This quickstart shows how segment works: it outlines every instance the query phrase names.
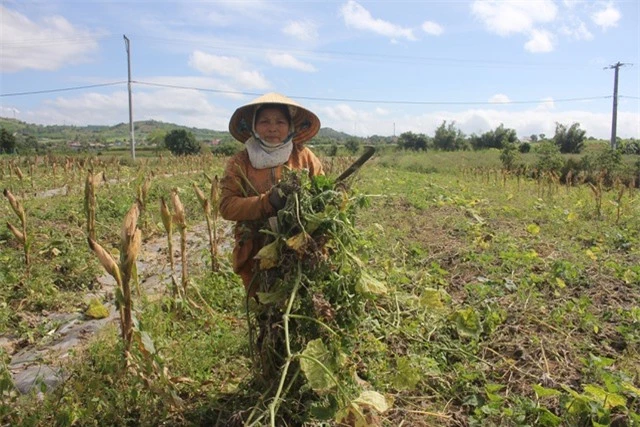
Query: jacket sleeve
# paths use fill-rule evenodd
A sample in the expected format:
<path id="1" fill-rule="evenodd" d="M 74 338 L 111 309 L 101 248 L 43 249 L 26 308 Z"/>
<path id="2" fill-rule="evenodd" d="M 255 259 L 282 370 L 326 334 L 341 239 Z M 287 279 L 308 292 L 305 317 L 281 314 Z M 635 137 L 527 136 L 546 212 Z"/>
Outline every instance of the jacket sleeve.
<path id="1" fill-rule="evenodd" d="M 224 176 L 221 181 L 221 195 L 219 211 L 224 219 L 235 221 L 249 221 L 263 219 L 268 217 L 274 215 L 275 211 L 269 202 L 269 193 L 260 194 L 256 194 L 256 192 L 247 181 L 245 168 L 242 167 L 242 163 L 238 156 L 234 156 L 227 165 Z"/>
<path id="2" fill-rule="evenodd" d="M 305 147 L 307 153 L 308 159 L 309 166 L 310 164 L 309 171 L 311 176 L 324 175 L 322 164 L 317 156 L 309 149 Z"/>

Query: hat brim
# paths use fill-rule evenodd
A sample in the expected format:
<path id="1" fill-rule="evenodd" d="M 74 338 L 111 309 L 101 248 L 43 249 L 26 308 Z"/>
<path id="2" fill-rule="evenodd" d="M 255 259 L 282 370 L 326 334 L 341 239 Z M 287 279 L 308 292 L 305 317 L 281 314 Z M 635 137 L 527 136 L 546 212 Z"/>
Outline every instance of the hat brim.
<path id="1" fill-rule="evenodd" d="M 257 98 L 245 105 L 236 109 L 231 118 L 229 124 L 229 131 L 234 138 L 243 143 L 247 141 L 251 136 L 251 130 L 255 111 L 263 104 L 282 104 L 287 106 L 290 110 L 295 131 L 296 132 L 293 138 L 294 143 L 300 144 L 310 140 L 317 134 L 321 126 L 319 118 L 312 112 L 286 96 L 275 93 L 268 93 Z"/>

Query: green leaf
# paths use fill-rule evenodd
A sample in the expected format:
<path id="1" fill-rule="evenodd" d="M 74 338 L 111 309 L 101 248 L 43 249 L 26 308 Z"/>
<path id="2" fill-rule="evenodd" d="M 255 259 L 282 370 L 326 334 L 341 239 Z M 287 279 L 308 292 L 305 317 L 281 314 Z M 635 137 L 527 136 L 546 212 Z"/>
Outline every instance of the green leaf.
<path id="1" fill-rule="evenodd" d="M 261 270 L 271 269 L 278 265 L 279 257 L 279 253 L 278 248 L 279 244 L 278 240 L 262 247 L 254 258 L 259 260 L 259 266 Z"/>
<path id="2" fill-rule="evenodd" d="M 446 292 L 436 289 L 431 288 L 427 288 L 422 291 L 422 295 L 420 299 L 420 304 L 428 308 L 435 309 L 444 309 L 443 298 L 444 297 L 449 295 Z"/>
<path id="3" fill-rule="evenodd" d="M 624 396 L 614 393 L 610 393 L 603 389 L 599 386 L 591 384 L 586 384 L 588 385 L 584 385 L 584 389 L 585 393 L 591 397 L 605 408 L 610 409 L 619 406 L 626 406 L 626 399 Z"/>
<path id="4" fill-rule="evenodd" d="M 562 419 L 551 412 L 545 408 L 539 408 L 539 414 L 538 421 L 539 425 L 544 426 L 555 427 L 561 425 Z"/>
<path id="5" fill-rule="evenodd" d="M 623 280 L 624 280 L 626 284 L 630 285 L 638 282 L 640 278 L 634 271 L 628 269 L 624 272 L 623 276 Z"/>
<path id="6" fill-rule="evenodd" d="M 360 408 L 369 408 L 374 410 L 381 414 L 387 411 L 391 406 L 383 395 L 375 391 L 371 390 L 362 391 L 359 397 L 352 402 L 356 403 Z"/>
<path id="7" fill-rule="evenodd" d="M 145 351 L 150 354 L 155 354 L 156 352 L 155 346 L 152 339 L 148 333 L 144 331 L 143 330 L 140 334 L 141 342 L 143 346 Z"/>
<path id="8" fill-rule="evenodd" d="M 334 374 L 336 366 L 335 361 L 327 348 L 320 338 L 309 341 L 305 350 L 301 353 L 300 364 L 301 369 L 305 375 L 311 388 L 318 393 L 327 392 L 335 388 L 336 384 Z"/>
<path id="9" fill-rule="evenodd" d="M 463 336 L 478 337 L 482 330 L 480 319 L 478 313 L 471 307 L 459 310 L 454 313 L 453 317 L 458 333 Z"/>
<path id="10" fill-rule="evenodd" d="M 547 388 L 533 383 L 532 387 L 537 396 L 540 398 L 557 396 L 563 394 L 558 390 Z"/>
<path id="11" fill-rule="evenodd" d="M 356 287 L 356 291 L 362 294 L 367 295 L 383 295 L 387 294 L 388 290 L 385 284 L 371 276 L 363 270 L 361 274 L 361 277 Z"/>
<path id="12" fill-rule="evenodd" d="M 101 319 L 105 318 L 109 316 L 109 310 L 96 298 L 94 298 L 90 301 L 88 309 L 84 312 L 86 316 L 93 319 Z"/>
<path id="13" fill-rule="evenodd" d="M 636 387 L 630 383 L 626 382 L 622 382 L 622 384 L 621 385 L 624 390 L 633 394 L 637 397 L 640 398 L 640 389 Z"/>
<path id="14" fill-rule="evenodd" d="M 283 287 L 279 287 L 276 292 L 257 292 L 256 295 L 260 303 L 261 304 L 268 305 L 273 304 L 277 304 L 287 299 L 288 296 L 286 291 Z"/>
<path id="15" fill-rule="evenodd" d="M 536 224 L 531 224 L 527 225 L 526 229 L 529 234 L 536 235 L 540 233 L 540 227 Z"/>
<path id="16" fill-rule="evenodd" d="M 420 371 L 411 365 L 411 360 L 407 357 L 397 357 L 397 372 L 393 379 L 392 383 L 394 387 L 399 390 L 414 390 L 421 378 Z"/>

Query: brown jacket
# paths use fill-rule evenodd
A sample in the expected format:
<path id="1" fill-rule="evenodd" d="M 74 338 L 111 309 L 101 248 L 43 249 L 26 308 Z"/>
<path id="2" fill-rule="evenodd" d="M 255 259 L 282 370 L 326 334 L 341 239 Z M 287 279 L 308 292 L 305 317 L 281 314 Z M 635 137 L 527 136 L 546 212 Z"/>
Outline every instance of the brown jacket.
<path id="1" fill-rule="evenodd" d="M 265 226 L 267 218 L 275 215 L 275 211 L 269 202 L 269 190 L 281 179 L 283 166 L 265 169 L 256 169 L 251 165 L 247 151 L 243 150 L 230 159 L 221 182 L 222 191 L 219 209 L 222 217 L 228 220 L 236 221 L 234 232 L 235 236 L 235 246 L 233 252 L 233 271 L 241 275 L 246 290 L 253 279 L 255 262 L 254 257 L 264 244 L 264 235 L 258 231 Z M 299 144 L 294 144 L 293 150 L 286 164 L 289 168 L 298 170 L 306 168 L 311 176 L 323 174 L 322 166 L 318 158 L 307 148 Z"/>

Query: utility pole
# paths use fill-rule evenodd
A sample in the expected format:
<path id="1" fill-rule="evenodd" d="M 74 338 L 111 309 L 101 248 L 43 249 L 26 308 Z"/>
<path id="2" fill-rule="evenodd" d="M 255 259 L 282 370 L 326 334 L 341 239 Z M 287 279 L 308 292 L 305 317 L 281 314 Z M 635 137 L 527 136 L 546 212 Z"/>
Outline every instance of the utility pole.
<path id="1" fill-rule="evenodd" d="M 617 121 L 618 87 L 618 83 L 619 69 L 621 66 L 628 65 L 618 62 L 617 63 L 604 68 L 607 69 L 614 69 L 614 84 L 613 101 L 612 118 L 611 135 L 611 139 L 610 143 L 611 145 L 611 149 L 615 150 L 617 146 L 616 132 L 617 130 Z"/>
<path id="2" fill-rule="evenodd" d="M 130 140 L 131 152 L 131 156 L 133 161 L 135 162 L 135 145 L 134 126 L 133 122 L 132 99 L 131 72 L 130 55 L 130 42 L 126 35 L 123 35 L 125 42 L 127 56 L 128 74 L 128 92 L 129 114 Z"/>

